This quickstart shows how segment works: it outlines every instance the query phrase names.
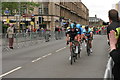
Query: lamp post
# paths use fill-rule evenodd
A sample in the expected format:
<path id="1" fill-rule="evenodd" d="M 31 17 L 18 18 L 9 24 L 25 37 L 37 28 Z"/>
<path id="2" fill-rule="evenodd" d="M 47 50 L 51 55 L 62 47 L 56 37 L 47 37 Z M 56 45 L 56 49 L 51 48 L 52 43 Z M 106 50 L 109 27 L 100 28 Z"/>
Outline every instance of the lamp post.
<path id="1" fill-rule="evenodd" d="M 21 18 L 20 13 L 20 3 L 21 5 L 20 0 L 19 1 L 19 21 L 18 28 L 20 32 L 20 16 Z"/>

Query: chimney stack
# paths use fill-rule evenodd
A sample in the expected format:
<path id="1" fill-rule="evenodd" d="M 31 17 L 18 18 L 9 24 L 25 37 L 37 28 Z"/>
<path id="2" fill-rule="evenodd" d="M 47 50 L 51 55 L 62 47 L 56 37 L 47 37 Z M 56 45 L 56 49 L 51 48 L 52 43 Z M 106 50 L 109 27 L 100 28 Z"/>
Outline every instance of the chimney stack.
<path id="1" fill-rule="evenodd" d="M 94 16 L 97 18 L 97 15 Z"/>

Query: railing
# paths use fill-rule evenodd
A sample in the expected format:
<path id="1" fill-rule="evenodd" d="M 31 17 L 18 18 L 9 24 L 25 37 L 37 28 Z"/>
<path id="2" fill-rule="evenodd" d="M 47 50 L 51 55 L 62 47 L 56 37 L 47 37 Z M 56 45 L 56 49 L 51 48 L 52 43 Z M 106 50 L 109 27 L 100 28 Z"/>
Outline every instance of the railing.
<path id="1" fill-rule="evenodd" d="M 40 41 L 44 42 L 43 41 L 47 42 L 51 41 L 56 40 L 56 37 L 60 37 L 58 38 L 61 39 L 65 37 L 65 32 L 64 31 L 58 32 L 57 33 L 53 31 L 38 31 L 40 32 L 35 32 L 21 33 L 17 33 L 15 34 L 14 43 L 14 48 L 21 48 L 22 47 L 34 45 L 40 42 Z M 6 34 L 2 34 L 2 47 L 3 53 L 5 51 L 9 51 L 10 50 L 8 46 L 8 39 Z"/>
<path id="2" fill-rule="evenodd" d="M 110 57 L 107 64 L 104 76 L 104 80 L 113 80 L 112 69 L 114 63 L 113 62 L 112 58 Z"/>

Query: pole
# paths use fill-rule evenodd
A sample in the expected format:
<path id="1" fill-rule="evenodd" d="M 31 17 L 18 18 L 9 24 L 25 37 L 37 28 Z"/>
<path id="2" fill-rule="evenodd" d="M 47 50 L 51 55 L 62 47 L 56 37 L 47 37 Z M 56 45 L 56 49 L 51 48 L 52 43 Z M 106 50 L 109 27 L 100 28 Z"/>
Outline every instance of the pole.
<path id="1" fill-rule="evenodd" d="M 20 32 L 20 0 L 19 1 L 19 22 L 18 27 Z"/>

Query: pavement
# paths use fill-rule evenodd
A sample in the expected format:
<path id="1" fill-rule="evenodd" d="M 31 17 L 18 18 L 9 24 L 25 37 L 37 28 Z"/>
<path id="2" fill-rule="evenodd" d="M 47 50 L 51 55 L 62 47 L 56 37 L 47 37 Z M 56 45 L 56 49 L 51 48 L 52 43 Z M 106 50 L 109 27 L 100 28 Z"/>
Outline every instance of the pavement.
<path id="1" fill-rule="evenodd" d="M 103 78 L 106 67 L 106 66 L 108 59 L 108 52 L 107 37 L 104 35 L 96 35 L 94 36 L 93 45 L 93 53 L 89 56 L 87 56 L 86 50 L 84 44 L 82 46 L 81 58 L 76 61 L 73 65 L 70 65 L 69 57 L 70 55 L 69 47 L 67 46 L 66 45 L 65 39 L 57 40 L 49 42 L 44 43 L 46 42 L 38 43 L 38 44 L 27 47 L 14 50 L 13 50 L 9 52 L 4 52 L 2 55 L 2 75 L 0 75 L 0 79 L 1 77 L 6 78 Z"/>

